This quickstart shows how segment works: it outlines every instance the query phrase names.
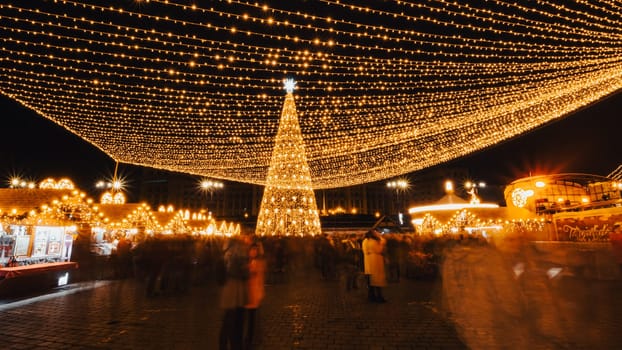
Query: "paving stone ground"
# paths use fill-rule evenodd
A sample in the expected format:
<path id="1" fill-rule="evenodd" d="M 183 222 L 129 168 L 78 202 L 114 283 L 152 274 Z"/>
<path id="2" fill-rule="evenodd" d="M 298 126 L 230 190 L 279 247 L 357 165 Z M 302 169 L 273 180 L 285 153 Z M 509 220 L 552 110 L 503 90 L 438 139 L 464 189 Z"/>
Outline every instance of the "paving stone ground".
<path id="1" fill-rule="evenodd" d="M 475 308 L 466 318 L 453 315 L 443 308 L 443 291 L 440 281 L 418 281 L 403 279 L 398 283 L 391 283 L 385 290 L 386 304 L 372 304 L 367 301 L 365 288 L 347 292 L 342 280 L 324 281 L 315 269 L 292 275 L 287 281 L 266 286 L 266 297 L 259 313 L 258 335 L 255 349 L 393 349 L 521 349 L 525 347 L 543 349 L 622 349 L 622 308 L 619 296 L 620 282 L 587 281 L 570 279 L 557 283 L 557 291 L 573 291 L 553 304 L 554 310 L 544 309 L 532 321 L 513 318 L 507 315 L 497 314 L 491 323 L 490 306 L 478 308 L 475 294 L 469 306 Z M 0 301 L 0 349 L 216 349 L 222 314 L 218 306 L 220 288 L 213 284 L 196 285 L 183 294 L 146 297 L 143 283 L 133 279 L 85 282 L 67 286 L 52 293 L 27 300 Z M 549 338 L 549 329 L 566 329 L 558 338 Z"/>
<path id="2" fill-rule="evenodd" d="M 0 303 L 0 338 L 4 349 L 216 349 L 222 313 L 218 306 L 220 288 L 212 284 L 193 286 L 186 294 L 146 297 L 143 284 L 133 279 L 89 282 L 66 287 L 62 290 L 31 300 Z M 312 270 L 289 278 L 286 282 L 266 286 L 266 297 L 259 313 L 257 349 L 466 349 L 451 325 L 433 307 L 432 296 L 436 288 L 435 283 L 404 280 L 386 287 L 385 294 L 389 302 L 385 304 L 372 304 L 366 301 L 366 292 L 363 288 L 347 292 L 342 280 L 324 281 L 316 271 Z"/>

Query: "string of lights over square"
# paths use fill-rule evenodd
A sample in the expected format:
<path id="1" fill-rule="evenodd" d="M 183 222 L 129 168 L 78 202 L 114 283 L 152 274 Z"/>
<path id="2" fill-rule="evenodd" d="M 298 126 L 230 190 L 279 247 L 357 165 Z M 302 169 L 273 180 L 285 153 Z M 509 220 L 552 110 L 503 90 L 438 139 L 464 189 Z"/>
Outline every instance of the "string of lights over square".
<path id="1" fill-rule="evenodd" d="M 375 181 L 419 170 L 475 152 L 564 116 L 622 89 L 622 7 L 618 1 L 569 0 L 516 2 L 496 0 L 470 1 L 388 1 L 326 0 L 255 2 L 239 0 L 189 1 L 176 0 L 92 1 L 52 1 L 6 1 L 0 4 L 0 92 L 71 131 L 120 162 L 242 182 L 265 184 L 283 99 L 283 79 L 296 79 L 295 97 L 313 188 L 333 188 Z"/>

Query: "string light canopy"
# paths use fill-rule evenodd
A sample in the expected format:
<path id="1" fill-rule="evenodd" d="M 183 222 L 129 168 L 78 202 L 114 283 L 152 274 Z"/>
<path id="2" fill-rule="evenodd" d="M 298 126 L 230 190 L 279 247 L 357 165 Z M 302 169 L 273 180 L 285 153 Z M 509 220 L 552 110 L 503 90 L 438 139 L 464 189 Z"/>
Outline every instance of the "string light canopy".
<path id="1" fill-rule="evenodd" d="M 391 178 L 464 156 L 553 121 L 618 91 L 622 86 L 622 7 L 617 2 L 588 0 L 518 2 L 486 0 L 480 2 L 431 0 L 425 2 L 332 0 L 256 2 L 241 0 L 188 1 L 176 0 L 49 1 L 8 1 L 0 4 L 0 92 L 66 128 L 121 162 L 221 179 L 265 185 L 280 114 L 283 78 L 296 77 L 296 106 L 313 188 L 334 188 Z"/>

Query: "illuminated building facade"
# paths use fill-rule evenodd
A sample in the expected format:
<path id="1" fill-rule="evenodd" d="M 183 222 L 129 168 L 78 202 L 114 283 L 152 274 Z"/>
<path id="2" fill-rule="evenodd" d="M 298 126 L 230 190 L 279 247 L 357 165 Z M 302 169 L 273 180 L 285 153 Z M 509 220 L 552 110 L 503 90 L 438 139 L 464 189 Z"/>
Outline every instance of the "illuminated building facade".
<path id="1" fill-rule="evenodd" d="M 622 182 L 597 175 L 569 173 L 570 174 L 560 174 L 526 177 L 514 181 L 507 186 L 504 192 L 505 199 L 508 207 L 515 207 L 527 209 L 538 214 L 554 213 L 562 211 L 583 210 L 599 207 L 615 206 L 621 203 Z"/>
<path id="2" fill-rule="evenodd" d="M 527 210 L 546 220 L 549 230 L 548 239 L 558 241 L 585 242 L 610 242 L 611 238 L 610 234 L 622 224 L 622 183 L 617 180 L 601 176 L 588 174 L 566 173 L 549 175 L 535 176 L 518 179 L 507 186 L 504 192 L 508 208 L 515 208 Z"/>

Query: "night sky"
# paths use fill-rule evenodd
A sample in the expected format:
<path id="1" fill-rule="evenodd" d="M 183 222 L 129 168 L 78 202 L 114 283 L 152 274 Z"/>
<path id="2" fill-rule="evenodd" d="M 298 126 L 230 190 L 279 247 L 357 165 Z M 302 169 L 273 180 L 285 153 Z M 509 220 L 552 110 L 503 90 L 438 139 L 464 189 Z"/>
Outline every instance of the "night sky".
<path id="1" fill-rule="evenodd" d="M 474 154 L 439 166 L 440 167 L 456 166 L 468 168 L 474 178 L 499 185 L 505 185 L 520 177 L 550 173 L 580 172 L 606 176 L 622 163 L 622 147 L 619 118 L 622 107 L 622 93 L 619 93 L 564 118 L 541 127 L 531 132 Z M 3 188 L 8 185 L 8 179 L 15 175 L 34 180 L 41 180 L 48 177 L 59 178 L 65 176 L 70 177 L 80 188 L 90 191 L 97 180 L 111 177 L 114 169 L 114 161 L 100 150 L 61 127 L 2 95 L 0 99 L 0 112 L 2 120 L 2 135 L 0 139 L 0 176 Z M 130 181 L 137 167 L 121 165 L 121 170 Z"/>
<path id="2" fill-rule="evenodd" d="M 0 112 L 2 120 L 2 137 L 0 137 L 0 187 L 7 187 L 9 179 L 15 176 L 30 180 L 39 181 L 49 177 L 55 178 L 68 177 L 74 181 L 79 188 L 86 190 L 94 186 L 97 180 L 111 177 L 114 171 L 114 161 L 99 149 L 51 121 L 22 106 L 18 103 L 3 96 L 0 99 Z"/>
<path id="3" fill-rule="evenodd" d="M 622 163 L 622 143 L 620 139 L 620 119 L 622 108 L 622 92 L 618 93 L 558 120 L 490 148 L 442 166 L 454 164 L 468 167 L 474 176 L 504 185 L 522 177 L 556 173 L 581 173 L 607 176 Z"/>

